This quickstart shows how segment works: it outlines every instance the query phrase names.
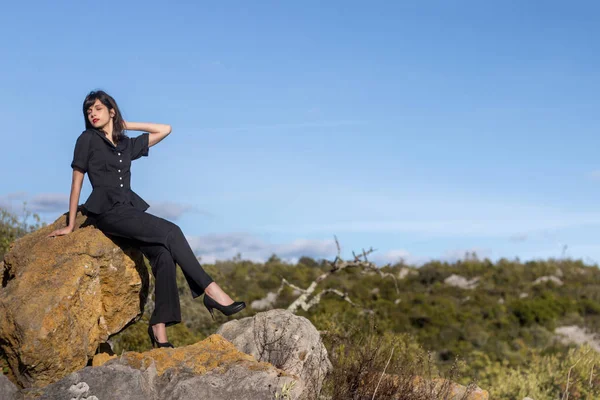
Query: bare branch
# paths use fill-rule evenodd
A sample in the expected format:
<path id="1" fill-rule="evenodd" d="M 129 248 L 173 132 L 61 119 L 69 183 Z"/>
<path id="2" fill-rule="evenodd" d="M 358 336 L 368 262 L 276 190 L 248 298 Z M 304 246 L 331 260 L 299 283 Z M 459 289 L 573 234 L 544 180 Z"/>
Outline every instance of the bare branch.
<path id="1" fill-rule="evenodd" d="M 308 311 L 312 307 L 319 303 L 323 295 L 329 293 L 333 293 L 339 296 L 346 301 L 352 305 L 358 308 L 362 308 L 361 306 L 355 303 L 348 297 L 347 293 L 344 293 L 339 290 L 333 288 L 329 288 L 323 290 L 316 295 L 307 303 L 301 304 L 301 306 L 304 311 Z M 367 312 L 372 312 L 371 310 L 367 309 L 362 309 Z"/>
<path id="2" fill-rule="evenodd" d="M 306 293 L 306 289 L 303 289 L 289 282 L 284 278 L 282 278 L 282 281 L 280 287 L 277 292 L 277 295 L 280 295 L 284 287 L 284 284 L 287 285 L 293 289 L 297 290 L 302 293 Z"/>
<path id="3" fill-rule="evenodd" d="M 375 395 L 377 391 L 382 379 L 383 379 L 385 372 L 392 358 L 395 348 L 396 347 L 393 347 L 389 358 L 383 371 L 381 376 L 373 393 L 372 400 L 376 399 L 375 398 Z"/>
<path id="4" fill-rule="evenodd" d="M 566 386 L 565 391 L 562 397 L 563 400 L 568 400 L 569 396 L 569 387 L 571 372 L 572 370 L 581 360 L 583 358 L 589 353 L 591 349 L 589 349 L 579 358 L 577 360 L 568 370 Z"/>
<path id="5" fill-rule="evenodd" d="M 387 277 L 393 278 L 396 291 L 397 295 L 398 294 L 400 293 L 397 278 L 395 274 L 387 272 L 383 272 L 381 268 L 374 266 L 373 267 L 369 266 L 363 270 L 363 274 L 372 271 L 377 273 L 382 277 L 380 278 L 384 279 Z M 389 266 L 389 263 L 388 265 L 385 266 Z"/>
<path id="6" fill-rule="evenodd" d="M 275 299 L 280 295 L 286 285 L 296 290 L 301 293 L 286 309 L 294 314 L 300 308 L 306 311 L 320 302 L 322 295 L 329 293 L 334 293 L 352 305 L 362 309 L 366 312 L 374 312 L 371 310 L 362 308 L 351 300 L 346 293 L 334 288 L 325 289 L 320 292 L 311 299 L 309 299 L 313 294 L 319 284 L 333 274 L 347 268 L 359 268 L 365 271 L 370 271 L 377 272 L 382 278 L 391 277 L 394 281 L 396 293 L 400 293 L 396 277 L 394 274 L 384 272 L 373 263 L 368 260 L 368 256 L 376 250 L 371 247 L 367 250 L 363 249 L 359 255 L 352 252 L 353 257 L 353 261 L 346 261 L 341 258 L 341 247 L 338 238 L 334 235 L 337 250 L 337 254 L 334 260 L 328 262 L 331 268 L 317 277 L 305 290 L 291 283 L 282 277 L 281 284 L 276 293 Z M 272 292 L 268 301 L 273 302 Z"/>
<path id="7" fill-rule="evenodd" d="M 341 248 L 339 244 L 339 240 L 338 242 L 337 236 L 334 235 L 335 243 L 336 241 L 337 253 L 337 257 L 340 258 L 341 256 Z"/>

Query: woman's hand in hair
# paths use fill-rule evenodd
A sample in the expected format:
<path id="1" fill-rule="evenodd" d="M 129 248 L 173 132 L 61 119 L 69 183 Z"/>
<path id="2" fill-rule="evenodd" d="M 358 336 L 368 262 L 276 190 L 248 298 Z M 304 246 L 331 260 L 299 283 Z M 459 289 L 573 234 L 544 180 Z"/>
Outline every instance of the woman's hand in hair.
<path id="1" fill-rule="evenodd" d="M 65 235 L 73 232 L 73 228 L 66 226 L 68 227 L 66 227 L 59 229 L 56 230 L 49 234 L 48 237 L 53 237 Z"/>

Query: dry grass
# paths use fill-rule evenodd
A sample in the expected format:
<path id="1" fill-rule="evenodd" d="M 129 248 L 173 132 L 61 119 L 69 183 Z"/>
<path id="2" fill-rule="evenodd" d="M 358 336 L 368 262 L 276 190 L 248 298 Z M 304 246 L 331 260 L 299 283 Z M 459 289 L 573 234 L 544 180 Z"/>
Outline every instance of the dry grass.
<path id="1" fill-rule="evenodd" d="M 326 379 L 323 391 L 318 398 L 334 400 L 371 400 L 375 399 L 414 400 L 457 400 L 466 399 L 475 386 L 470 384 L 462 395 L 454 392 L 454 383 L 459 377 L 459 362 L 455 361 L 449 370 L 443 375 L 438 372 L 430 352 L 423 351 L 408 335 L 382 335 L 376 332 L 376 326 L 372 320 L 370 325 L 366 331 L 360 331 L 356 328 L 334 332 L 328 331 L 327 338 L 330 358 L 334 367 L 332 372 Z"/>

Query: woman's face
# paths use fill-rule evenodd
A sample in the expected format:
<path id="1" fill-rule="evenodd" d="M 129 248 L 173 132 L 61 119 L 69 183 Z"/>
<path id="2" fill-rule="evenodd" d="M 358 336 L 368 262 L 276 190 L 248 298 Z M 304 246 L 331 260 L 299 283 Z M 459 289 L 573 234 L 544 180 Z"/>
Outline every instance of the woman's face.
<path id="1" fill-rule="evenodd" d="M 95 102 L 87 111 L 87 117 L 90 122 L 95 128 L 102 129 L 109 123 L 111 119 L 114 115 L 114 111 L 109 109 L 97 98 Z"/>

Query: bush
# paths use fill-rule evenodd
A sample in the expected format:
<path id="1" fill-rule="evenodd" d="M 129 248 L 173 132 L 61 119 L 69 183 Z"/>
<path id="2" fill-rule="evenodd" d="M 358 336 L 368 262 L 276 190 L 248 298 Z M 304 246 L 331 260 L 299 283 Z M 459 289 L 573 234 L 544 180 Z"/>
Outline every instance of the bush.
<path id="1" fill-rule="evenodd" d="M 5 254 L 9 249 L 11 243 L 17 239 L 42 227 L 46 226 L 46 223 L 41 223 L 39 215 L 31 212 L 26 209 L 26 203 L 24 203 L 23 214 L 23 219 L 19 221 L 19 217 L 5 209 L 0 208 L 0 260 L 2 260 Z M 35 224 L 29 224 L 27 221 L 30 216 L 35 220 Z"/>
<path id="2" fill-rule="evenodd" d="M 455 362 L 443 378 L 435 366 L 430 353 L 424 351 L 409 334 L 380 333 L 373 319 L 349 327 L 340 328 L 332 324 L 324 340 L 333 366 L 333 371 L 325 380 L 323 392 L 333 400 L 364 399 L 369 398 L 410 400 L 451 399 L 451 382 L 458 379 L 459 363 Z M 461 398 L 467 398 L 472 386 L 470 386 Z"/>
<path id="3" fill-rule="evenodd" d="M 479 384 L 490 392 L 490 398 L 509 399 L 521 399 L 528 396 L 537 400 L 552 400 L 566 397 L 567 392 L 570 399 L 600 399 L 600 379 L 597 372 L 600 361 L 600 354 L 587 346 L 572 348 L 566 354 L 562 353 L 543 355 L 538 351 L 530 350 L 527 364 L 521 367 L 510 367 L 507 363 L 493 362 L 483 353 L 478 353 L 478 361 L 471 364 L 471 370 L 477 371 Z"/>

